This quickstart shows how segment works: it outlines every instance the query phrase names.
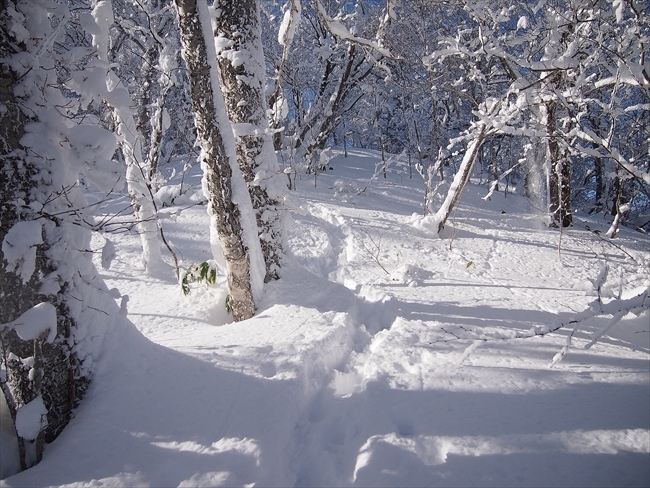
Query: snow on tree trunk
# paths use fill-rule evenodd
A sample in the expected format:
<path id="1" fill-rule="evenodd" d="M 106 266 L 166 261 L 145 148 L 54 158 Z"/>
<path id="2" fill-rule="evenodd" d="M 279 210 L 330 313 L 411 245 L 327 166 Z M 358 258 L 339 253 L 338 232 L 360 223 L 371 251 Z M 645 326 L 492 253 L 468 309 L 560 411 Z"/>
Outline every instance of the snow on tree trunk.
<path id="1" fill-rule="evenodd" d="M 230 296 L 229 303 L 235 321 L 244 320 L 253 316 L 255 311 L 254 292 L 261 292 L 265 269 L 255 228 L 252 240 L 250 230 L 244 229 L 244 221 L 249 215 L 254 224 L 250 199 L 236 161 L 234 137 L 226 115 L 218 85 L 218 76 L 216 72 L 216 54 L 210 56 L 214 51 L 213 42 L 207 5 L 197 5 L 197 0 L 175 0 L 179 23 L 183 53 L 189 75 L 191 96 L 195 117 L 195 125 L 202 149 L 201 161 L 204 172 L 203 187 L 209 202 L 208 209 L 211 216 L 211 235 L 217 234 L 226 264 Z M 259 258 L 262 262 L 260 275 Z M 205 12 L 199 12 L 205 6 Z"/>
<path id="2" fill-rule="evenodd" d="M 257 0 L 242 0 L 237 2 L 223 1 L 215 3 L 214 30 L 221 89 L 227 113 L 235 131 L 237 159 L 239 167 L 245 179 L 255 213 L 258 233 L 266 267 L 265 283 L 278 278 L 282 261 L 283 245 L 281 198 L 280 183 L 276 180 L 281 176 L 266 116 L 267 109 L 264 96 L 265 64 L 261 39 L 259 6 Z"/>
<path id="3" fill-rule="evenodd" d="M 92 264 L 90 252 L 90 231 L 84 227 L 93 217 L 87 213 L 87 202 L 79 190 L 78 177 L 81 172 L 100 188 L 110 189 L 119 179 L 119 174 L 106 168 L 116 147 L 115 136 L 93 125 L 77 125 L 72 119 L 79 111 L 76 99 L 63 97 L 57 75 L 57 63 L 71 63 L 65 58 L 55 59 L 54 41 L 59 38 L 70 14 L 65 4 L 47 0 L 24 0 L 4 3 L 0 15 L 0 56 L 4 61 L 0 74 L 0 150 L 2 161 L 0 172 L 0 336 L 0 385 L 16 429 L 21 467 L 28 468 L 40 460 L 44 444 L 55 439 L 69 421 L 90 380 L 93 361 L 101 346 L 103 327 L 114 323 L 118 308 Z M 73 64 L 63 65 L 73 71 Z"/>
<path id="4" fill-rule="evenodd" d="M 282 89 L 282 80 L 289 55 L 292 42 L 300 22 L 302 8 L 300 0 L 291 0 L 289 7 L 285 12 L 283 19 L 278 32 L 278 42 L 282 47 L 282 55 L 279 66 L 277 67 L 274 82 L 274 88 L 273 92 L 269 98 L 269 105 L 272 111 L 272 122 L 274 151 L 282 151 L 283 133 L 282 126 L 288 114 L 288 105 Z"/>
<path id="5" fill-rule="evenodd" d="M 572 216 L 570 208 L 571 200 L 570 177 L 570 165 L 567 149 L 562 147 L 556 132 L 556 116 L 557 102 L 551 101 L 546 103 L 547 119 L 547 127 L 550 163 L 549 174 L 549 210 L 554 223 L 562 227 L 569 227 L 572 223 Z"/>
<path id="6" fill-rule="evenodd" d="M 117 127 L 118 139 L 126 164 L 126 183 L 143 249 L 142 260 L 145 270 L 151 274 L 165 274 L 167 266 L 162 259 L 158 237 L 159 230 L 152 192 L 148 183 L 149 169 L 145 167 L 141 142 L 136 125 L 132 108 L 134 104 L 129 93 L 122 85 L 114 71 L 109 70 L 107 46 L 109 28 L 114 20 L 110 0 L 95 0 L 95 6 L 92 13 L 96 27 L 93 37 L 93 44 L 97 49 L 100 60 L 106 63 L 106 90 L 103 95 L 112 112 Z"/>
<path id="7" fill-rule="evenodd" d="M 460 166 L 452 182 L 445 199 L 437 213 L 432 217 L 438 226 L 438 233 L 442 230 L 449 216 L 460 198 L 461 194 L 471 175 L 471 171 L 477 156 L 479 150 L 486 136 L 487 131 L 485 123 L 481 122 L 478 131 L 473 140 L 470 141 Z"/>

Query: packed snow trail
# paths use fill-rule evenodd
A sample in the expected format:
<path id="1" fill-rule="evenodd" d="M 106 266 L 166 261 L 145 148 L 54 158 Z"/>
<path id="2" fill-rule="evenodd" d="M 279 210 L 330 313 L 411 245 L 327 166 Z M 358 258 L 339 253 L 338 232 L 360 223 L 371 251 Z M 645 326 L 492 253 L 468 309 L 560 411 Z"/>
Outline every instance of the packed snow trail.
<path id="1" fill-rule="evenodd" d="M 608 322 L 597 318 L 577 334 L 568 355 L 551 370 L 548 363 L 565 343 L 566 331 L 528 340 L 504 340 L 514 333 L 580 313 L 595 296 L 593 281 L 604 263 L 612 269 L 602 295 L 606 298 L 648 287 L 648 238 L 624 229 L 616 242 L 625 252 L 578 226 L 564 232 L 558 253 L 558 232 L 543 226 L 541 217 L 518 195 L 494 194 L 490 202 L 481 201 L 485 188 L 471 185 L 440 237 L 420 224 L 421 182 L 397 171 L 376 179 L 360 194 L 361 182 L 370 182 L 377 155 L 352 150 L 350 158 L 336 157 L 332 172 L 298 183 L 301 208 L 297 208 L 288 238 L 292 252 L 281 280 L 269 284 L 255 318 L 233 325 L 224 309 L 225 289 L 195 285 L 187 298 L 180 295 L 178 283 L 144 276 L 139 268 L 137 235 L 115 235 L 117 256 L 104 278 L 128 298 L 128 312 L 137 328 L 108 331 L 106 352 L 88 396 L 60 438 L 48 447 L 41 465 L 2 481 L 2 485 L 99 486 L 622 486 L 650 485 L 650 391 L 648 314 L 624 319 L 590 350 L 583 349 L 592 334 Z M 207 214 L 190 196 L 163 212 L 164 231 L 187 265 L 210 257 Z M 476 332 L 502 338 L 477 347 L 471 338 Z"/>

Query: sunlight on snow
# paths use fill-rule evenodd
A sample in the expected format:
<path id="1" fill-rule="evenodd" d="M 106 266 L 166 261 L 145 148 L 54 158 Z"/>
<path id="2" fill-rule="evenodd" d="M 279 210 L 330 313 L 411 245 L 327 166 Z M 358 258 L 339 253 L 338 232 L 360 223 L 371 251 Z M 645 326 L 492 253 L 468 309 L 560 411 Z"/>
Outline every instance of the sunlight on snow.
<path id="1" fill-rule="evenodd" d="M 203 445 L 193 441 L 189 441 L 179 442 L 175 441 L 171 442 L 151 442 L 152 445 L 166 449 L 176 450 L 180 452 L 193 452 L 201 454 L 215 455 L 230 451 L 234 451 L 240 454 L 247 455 L 254 457 L 256 461 L 256 466 L 260 465 L 259 459 L 261 452 L 256 441 L 250 439 L 228 438 L 223 438 L 209 445 Z"/>
<path id="2" fill-rule="evenodd" d="M 568 431 L 545 434 L 534 434 L 495 436 L 425 436 L 403 437 L 393 434 L 371 436 L 361 448 L 357 457 L 353 479 L 356 480 L 359 472 L 372 463 L 382 463 L 382 459 L 374 459 L 381 450 L 380 445 L 389 445 L 415 455 L 425 465 L 438 465 L 446 462 L 448 455 L 469 456 L 503 455 L 524 453 L 531 454 L 547 452 L 558 452 L 576 454 L 616 454 L 621 451 L 650 454 L 650 432 L 644 429 L 623 429 L 619 430 Z"/>

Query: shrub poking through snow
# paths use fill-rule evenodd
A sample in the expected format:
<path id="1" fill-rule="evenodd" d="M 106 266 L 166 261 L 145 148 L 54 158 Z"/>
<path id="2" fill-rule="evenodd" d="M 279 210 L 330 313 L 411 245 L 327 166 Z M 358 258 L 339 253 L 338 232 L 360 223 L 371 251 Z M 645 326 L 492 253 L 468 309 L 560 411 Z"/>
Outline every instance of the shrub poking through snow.
<path id="1" fill-rule="evenodd" d="M 216 282 L 218 266 L 215 260 L 209 260 L 196 265 L 193 262 L 183 274 L 181 281 L 181 287 L 184 295 L 187 296 L 190 292 L 190 284 L 192 283 L 203 282 L 210 285 L 214 285 Z"/>

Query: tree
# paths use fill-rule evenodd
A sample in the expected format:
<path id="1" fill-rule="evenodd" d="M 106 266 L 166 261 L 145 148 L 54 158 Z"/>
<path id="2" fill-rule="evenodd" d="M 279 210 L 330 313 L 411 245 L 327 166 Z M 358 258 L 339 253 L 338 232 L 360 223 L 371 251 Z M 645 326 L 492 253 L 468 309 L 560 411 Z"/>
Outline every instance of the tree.
<path id="1" fill-rule="evenodd" d="M 94 69 L 99 71 L 98 77 L 103 70 L 106 86 L 102 96 L 113 117 L 119 145 L 126 164 L 126 182 L 143 248 L 143 264 L 147 272 L 158 272 L 166 267 L 162 259 L 158 238 L 159 231 L 156 212 L 150 187 L 147 182 L 148 170 L 144 165 L 142 141 L 137 132 L 134 114 L 131 108 L 133 104 L 130 94 L 121 84 L 119 78 L 110 68 L 108 57 L 108 41 L 109 27 L 114 21 L 111 2 L 100 0 L 96 2 L 92 14 L 97 34 L 93 35 L 93 44 L 97 49 L 99 61 Z"/>
<path id="2" fill-rule="evenodd" d="M 134 102 L 134 116 L 137 132 L 141 140 L 142 152 L 145 159 L 141 163 L 154 194 L 162 183 L 159 172 L 174 152 L 178 154 L 190 153 L 194 142 L 192 131 L 190 102 L 187 94 L 184 71 L 180 69 L 180 41 L 175 12 L 171 4 L 164 0 L 152 0 L 145 2 L 135 2 L 127 0 L 111 0 L 114 21 L 110 26 L 110 44 L 108 48 L 108 57 L 112 64 L 112 69 L 129 92 Z"/>
<path id="3" fill-rule="evenodd" d="M 483 93 L 499 102 L 499 110 L 492 114 L 482 113 L 481 118 L 491 130 L 516 137 L 546 144 L 547 206 L 552 221 L 561 227 L 572 225 L 572 182 L 578 162 L 602 165 L 594 174 L 603 177 L 602 161 L 610 161 L 630 179 L 635 180 L 641 193 L 648 194 L 647 151 L 639 151 L 637 146 L 647 147 L 637 123 L 647 111 L 649 79 L 644 59 L 648 44 L 647 21 L 647 11 L 634 1 L 610 3 L 600 2 L 550 0 L 543 2 L 523 2 L 513 5 L 507 2 L 466 3 L 464 8 L 471 20 L 470 29 L 459 30 L 458 34 L 440 40 L 440 46 L 430 57 L 434 64 L 451 57 L 478 65 L 490 66 L 490 90 Z M 624 135 L 627 128 L 633 129 L 634 145 Z M 630 209 L 623 198 L 623 212 Z M 474 80 L 486 80 L 486 73 Z M 598 190 L 602 196 L 602 178 Z"/>
<path id="4" fill-rule="evenodd" d="M 362 39 L 351 35 L 340 21 L 345 18 L 362 29 L 367 27 L 360 18 L 362 14 L 356 11 L 350 15 L 345 15 L 346 6 L 333 1 L 327 5 L 336 15 L 334 20 L 319 2 L 313 2 L 298 10 L 293 3 L 285 19 L 294 26 L 300 11 L 303 17 L 294 36 L 291 50 L 284 61 L 286 48 L 282 50 L 283 59 L 275 64 L 283 68 L 283 89 L 278 91 L 292 95 L 287 97 L 289 119 L 286 124 L 284 148 L 291 162 L 295 161 L 310 173 L 318 170 L 321 152 L 344 119 L 364 96 L 363 85 L 374 69 L 365 49 L 353 41 Z M 273 98 L 274 107 L 283 106 Z M 287 38 L 280 41 L 286 43 L 285 48 L 289 45 Z M 293 33 L 293 27 L 288 30 Z"/>
<path id="5" fill-rule="evenodd" d="M 286 122 L 286 118 L 288 114 L 288 103 L 282 86 L 292 42 L 300 22 L 302 9 L 300 0 L 290 0 L 290 4 L 284 13 L 282 21 L 278 30 L 277 41 L 280 53 L 279 59 L 273 59 L 274 72 L 271 77 L 274 83 L 273 91 L 267 100 L 272 113 L 271 126 L 273 133 L 274 148 L 277 152 L 282 150 L 282 124 Z M 262 32 L 262 41 L 266 48 L 267 63 L 273 57 L 269 54 L 273 49 L 273 41 L 270 34 L 276 30 L 268 26 L 266 36 L 263 27 Z M 271 11 L 276 6 L 270 5 Z M 265 6 L 272 2 L 264 2 Z"/>
<path id="6" fill-rule="evenodd" d="M 204 192 L 209 201 L 208 210 L 211 216 L 211 237 L 214 246 L 219 241 L 227 272 L 229 289 L 229 304 L 235 321 L 244 320 L 253 316 L 255 309 L 254 294 L 260 292 L 265 273 L 265 267 L 261 252 L 249 195 L 238 166 L 233 133 L 227 117 L 219 88 L 213 37 L 207 5 L 197 4 L 197 0 L 175 0 L 179 23 L 184 59 L 188 70 L 191 98 L 195 116 L 195 125 L 202 150 L 201 160 L 204 171 Z"/>
<path id="7" fill-rule="evenodd" d="M 65 3 L 52 0 L 3 1 L 0 13 L 0 47 L 2 62 L 0 73 L 1 166 L 0 175 L 0 240 L 2 251 L 0 274 L 0 385 L 16 429 L 21 467 L 25 469 L 40 461 L 45 443 L 54 440 L 69 421 L 91 379 L 99 341 L 90 338 L 101 337 L 103 327 L 120 320 L 119 310 L 91 262 L 90 231 L 93 227 L 92 213 L 80 191 L 78 179 L 81 172 L 102 190 L 109 191 L 120 181 L 120 170 L 109 161 L 116 147 L 116 137 L 98 126 L 81 108 L 79 93 L 71 93 L 71 86 L 64 91 L 61 77 L 76 74 L 92 85 L 92 73 L 76 66 L 75 61 L 88 61 L 89 51 L 60 43 L 61 35 L 74 19 Z M 79 124 L 75 117 L 85 117 L 86 124 Z"/>
<path id="8" fill-rule="evenodd" d="M 467 22 L 462 10 L 439 3 L 426 1 L 405 2 L 394 6 L 392 22 L 386 24 L 383 30 L 383 43 L 393 53 L 394 59 L 389 61 L 392 76 L 386 80 L 402 98 L 402 116 L 407 129 L 404 138 L 409 156 L 416 161 L 412 164 L 423 179 L 425 190 L 423 209 L 424 216 L 434 212 L 434 198 L 445 179 L 445 166 L 462 162 L 447 149 L 453 138 L 460 136 L 461 131 L 468 128 L 472 119 L 471 109 L 478 108 L 469 85 L 463 77 L 469 73 L 468 67 L 455 59 L 445 58 L 434 64 L 422 63 L 432 51 L 439 39 L 452 35 Z M 390 117 L 400 116 L 393 111 Z"/>
<path id="9" fill-rule="evenodd" d="M 229 119 L 235 129 L 237 162 L 246 182 L 255 214 L 258 232 L 266 267 L 265 282 L 278 278 L 282 261 L 283 243 L 281 197 L 278 184 L 279 170 L 267 119 L 267 108 L 264 94 L 265 78 L 264 56 L 261 39 L 259 6 L 256 0 L 243 0 L 238 2 L 224 1 L 215 3 L 214 30 L 221 89 Z"/>

